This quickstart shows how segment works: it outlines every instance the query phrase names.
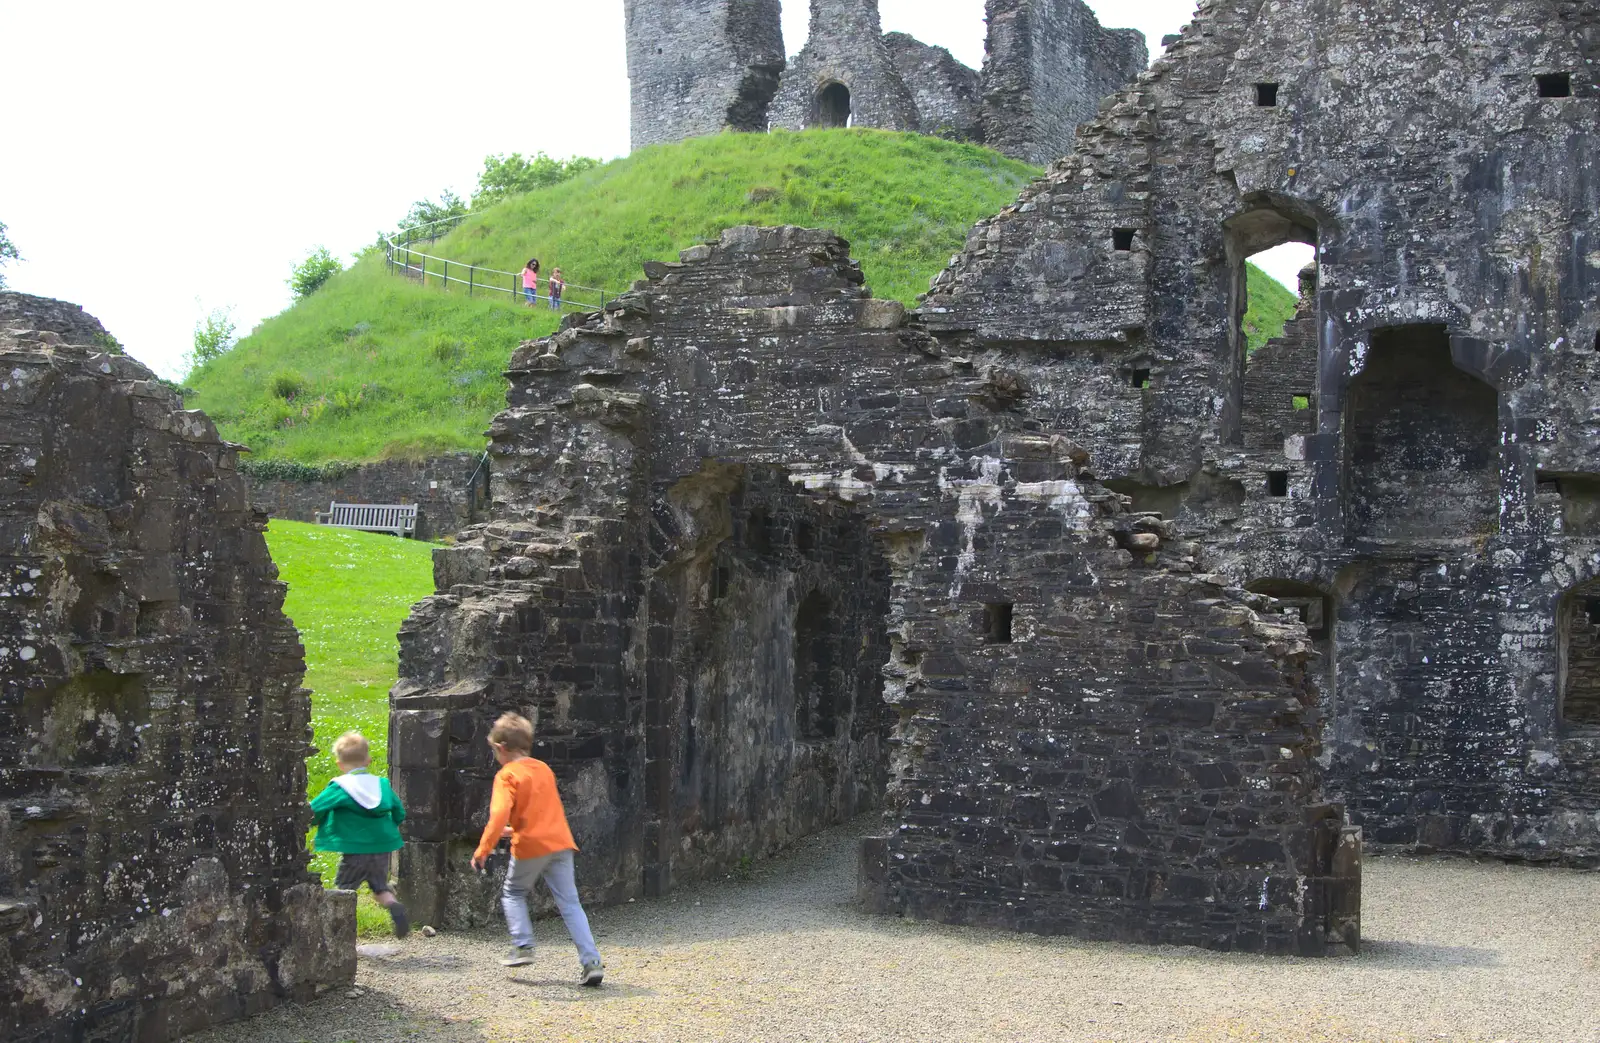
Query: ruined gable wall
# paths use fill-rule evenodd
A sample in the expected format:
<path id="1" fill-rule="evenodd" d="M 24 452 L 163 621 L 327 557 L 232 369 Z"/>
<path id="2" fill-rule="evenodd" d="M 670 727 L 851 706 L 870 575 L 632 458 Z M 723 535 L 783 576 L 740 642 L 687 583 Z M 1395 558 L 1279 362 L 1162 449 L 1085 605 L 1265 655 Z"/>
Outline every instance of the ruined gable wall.
<path id="1" fill-rule="evenodd" d="M 981 141 L 981 118 L 982 88 L 979 74 L 961 63 L 945 48 L 927 45 L 904 33 L 895 32 L 886 34 L 884 39 L 900 77 L 910 91 L 917 115 L 916 126 L 922 133 L 966 141 Z"/>
<path id="2" fill-rule="evenodd" d="M 776 92 L 785 61 L 780 18 L 780 0 L 679 0 L 673 3 L 627 0 L 625 10 L 633 148 L 721 132 L 725 129 L 765 132 L 767 107 Z"/>
<path id="3" fill-rule="evenodd" d="M 622 612 L 624 661 L 621 694 L 606 743 L 640 743 L 612 805 L 623 808 L 625 864 L 594 856 L 584 809 L 575 816 L 591 879 L 652 894 L 872 804 L 887 769 L 895 834 L 877 846 L 865 891 L 876 908 L 943 920 L 1262 950 L 1319 952 L 1356 928 L 1356 883 L 1337 808 L 1322 806 L 1304 627 L 1257 616 L 1270 605 L 1202 574 L 1195 550 L 1158 517 L 1127 515 L 1121 500 L 1086 474 L 1087 456 L 1032 409 L 1032 394 L 1013 372 L 943 350 L 894 303 L 868 299 L 843 243 L 823 231 L 735 228 L 672 265 L 647 265 L 648 279 L 607 311 L 517 353 L 510 410 L 495 421 L 497 456 L 525 464 L 526 487 L 496 494 L 507 516 L 486 528 L 484 541 L 441 558 L 441 593 L 414 614 L 394 710 L 398 737 L 426 654 L 446 656 L 451 674 L 426 679 L 441 700 L 456 677 L 513 678 L 514 700 L 562 706 L 561 686 L 542 672 L 593 649 L 588 628 L 542 627 L 536 649 L 519 614 L 485 609 L 474 624 L 436 631 L 428 619 L 511 597 L 510 568 L 533 568 L 541 611 L 557 602 L 548 570 L 526 564 L 536 544 L 496 543 L 511 526 L 567 518 L 563 539 L 537 533 L 545 560 L 583 565 L 560 596 L 585 588 Z M 833 684 L 856 711 L 827 743 L 768 725 L 742 753 L 724 743 L 716 722 L 769 720 L 791 720 L 803 670 L 806 591 L 830 582 L 829 601 L 851 587 L 868 596 L 839 610 L 837 630 L 865 650 Z M 615 518 L 648 517 L 641 531 L 622 531 L 614 573 L 577 538 L 575 497 Z M 573 438 L 572 416 L 603 420 L 612 409 L 627 414 L 628 479 Z M 768 784 L 711 785 L 720 773 L 754 781 L 756 761 L 789 773 L 777 798 Z M 1013 641 L 991 641 L 988 604 L 1013 604 Z M 477 557 L 467 583 L 448 560 Z M 610 697 L 577 685 L 567 702 Z M 457 658 L 470 629 L 474 665 Z M 737 688 L 752 705 L 726 701 Z"/>
<path id="4" fill-rule="evenodd" d="M 1010 156 L 1044 166 L 1071 150 L 1076 127 L 1094 117 L 1101 99 L 1121 88 L 1146 68 L 1150 58 L 1141 32 L 1103 29 L 1092 10 L 1080 0 L 987 0 L 986 11 L 988 26 L 987 55 L 983 72 L 983 141 Z"/>
<path id="5" fill-rule="evenodd" d="M 230 446 L 139 363 L 100 351 L 102 327 L 73 306 L 18 294 L 0 294 L 0 479 L 6 487 L 0 519 L 0 867 L 0 1037 L 33 1043 L 88 1039 L 165 1040 L 354 978 L 354 896 L 324 893 L 307 866 L 304 838 L 310 819 L 305 797 L 310 709 L 299 637 L 281 611 L 283 593 Z"/>
<path id="6" fill-rule="evenodd" d="M 1593 575 L 1588 535 L 1566 531 L 1561 497 L 1535 497 L 1539 473 L 1569 475 L 1580 490 L 1595 467 L 1580 404 L 1593 350 L 1595 268 L 1585 243 L 1596 213 L 1591 126 L 1597 89 L 1588 66 L 1597 16 L 1591 8 L 1548 0 L 1376 9 L 1339 4 L 1316 12 L 1217 0 L 1140 83 L 1115 97 L 1072 153 L 1010 210 L 973 230 L 965 257 L 939 278 L 922 312 L 931 329 L 972 351 L 1026 344 L 1119 368 L 1141 358 L 1151 367 L 1150 410 L 1134 453 L 1115 398 L 1109 422 L 1078 434 L 1108 476 L 1185 501 L 1173 513 L 1237 583 L 1284 579 L 1319 589 L 1336 603 L 1337 715 L 1329 730 L 1332 776 L 1371 835 L 1386 843 L 1585 861 L 1600 853 L 1592 742 L 1559 720 L 1559 605 L 1565 590 Z M 1236 319 L 1244 312 L 1242 260 L 1255 250 L 1309 234 L 1320 242 L 1316 432 L 1279 450 L 1249 448 L 1250 404 Z M 1421 371 L 1430 408 L 1409 411 L 1350 393 L 1353 384 L 1410 351 L 1382 330 L 1398 325 L 1438 330 L 1437 364 Z M 1569 72 L 1572 98 L 1540 97 L 1538 74 Z M 1274 496 L 1268 474 L 1288 472 L 1288 496 Z M 1132 229 L 1131 251 L 1117 251 L 1111 228 Z M 1399 628 L 1409 635 L 1399 644 L 1363 642 Z M 1258 104 L 1260 83 L 1277 85 L 1276 105 Z M 1201 493 L 1232 486 L 1222 505 Z M 1069 388 L 1088 416 L 1094 401 Z M 1076 259 L 1072 243 L 1096 247 Z"/>
<path id="7" fill-rule="evenodd" d="M 911 92 L 901 77 L 882 32 L 877 0 L 811 0 L 810 35 L 807 43 L 786 70 L 770 112 L 772 126 L 798 131 L 818 125 L 817 98 L 827 84 L 840 83 L 849 89 L 851 126 L 902 131 L 919 129 L 916 107 Z"/>

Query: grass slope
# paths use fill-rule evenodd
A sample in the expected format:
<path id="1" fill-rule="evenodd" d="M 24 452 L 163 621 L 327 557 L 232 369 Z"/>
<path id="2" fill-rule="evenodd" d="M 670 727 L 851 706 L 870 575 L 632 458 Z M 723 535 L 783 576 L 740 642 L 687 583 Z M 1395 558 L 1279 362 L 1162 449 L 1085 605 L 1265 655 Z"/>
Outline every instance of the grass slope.
<path id="1" fill-rule="evenodd" d="M 288 590 L 284 609 L 299 629 L 307 660 L 306 686 L 311 689 L 317 756 L 308 763 L 308 790 L 314 797 L 337 772 L 330 750 L 333 740 L 346 730 L 358 729 L 370 740 L 374 772 L 386 772 L 388 691 L 397 678 L 398 647 L 395 635 L 413 605 L 433 591 L 430 544 L 379 535 L 273 519 L 267 533 L 270 551 Z M 363 891 L 357 925 L 365 933 L 389 931 L 388 916 Z M 330 886 L 337 863 L 336 855 L 317 854 L 312 865 Z"/>
<path id="2" fill-rule="evenodd" d="M 539 255 L 547 272 L 559 264 L 569 282 L 620 290 L 639 277 L 645 259 L 675 260 L 679 250 L 736 224 L 794 224 L 834 228 L 850 240 L 876 293 L 911 301 L 962 244 L 971 224 L 1011 202 L 1037 170 L 982 148 L 913 135 L 839 129 L 801 134 L 725 135 L 648 148 L 554 187 L 515 197 L 474 217 L 429 252 L 469 263 L 517 271 L 529 256 Z M 380 258 L 367 257 L 285 312 L 266 321 L 226 355 L 189 375 L 190 407 L 207 410 L 227 437 L 250 445 L 258 457 L 312 462 L 422 456 L 443 450 L 481 448 L 483 430 L 504 402 L 503 366 L 520 340 L 554 331 L 554 313 L 417 285 L 386 273 Z"/>
<path id="3" fill-rule="evenodd" d="M 737 224 L 793 224 L 834 229 L 849 240 L 875 294 L 912 303 L 963 242 L 971 224 L 1009 204 L 1037 170 L 983 148 L 914 135 L 858 129 L 763 135 L 723 135 L 646 148 L 560 185 L 518 196 L 474 216 L 428 252 L 465 263 L 515 271 L 537 254 L 548 272 L 559 265 L 570 283 L 619 290 L 640 276 L 644 260 L 675 260 L 679 250 Z M 556 316 L 546 309 L 527 310 L 504 296 L 473 298 L 388 275 L 380 257 L 367 256 L 314 294 L 258 327 L 229 353 L 189 375 L 190 407 L 206 410 L 228 438 L 250 445 L 257 458 L 312 461 L 417 458 L 448 450 L 481 448 L 489 420 L 504 404 L 503 366 L 520 340 L 554 332 Z M 1275 282 L 1252 270 L 1252 304 L 1260 283 L 1292 300 Z M 1274 311 L 1261 311 L 1259 340 L 1275 333 Z"/>
<path id="4" fill-rule="evenodd" d="M 1248 306 L 1243 324 L 1248 353 L 1252 353 L 1280 334 L 1297 309 L 1298 297 L 1254 264 L 1247 264 Z"/>

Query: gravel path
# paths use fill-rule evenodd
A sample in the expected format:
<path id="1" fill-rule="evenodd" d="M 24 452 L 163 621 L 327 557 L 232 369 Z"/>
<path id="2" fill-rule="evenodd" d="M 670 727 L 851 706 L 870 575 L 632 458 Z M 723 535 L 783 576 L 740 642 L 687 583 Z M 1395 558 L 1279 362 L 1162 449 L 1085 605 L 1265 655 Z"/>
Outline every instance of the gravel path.
<path id="1" fill-rule="evenodd" d="M 1365 867 L 1364 954 L 1325 960 L 1277 959 L 1018 936 L 865 916 L 852 907 L 855 840 L 866 824 L 815 836 L 791 857 L 760 867 L 752 880 L 704 885 L 667 899 L 596 911 L 593 918 L 610 976 L 600 991 L 575 986 L 576 959 L 558 919 L 540 922 L 537 964 L 508 971 L 495 963 L 507 941 L 499 931 L 409 939 L 390 957 L 361 959 L 358 996 L 340 995 L 193 1037 L 195 1043 L 527 1043 L 543 1040 L 873 1043 L 920 1040 L 1037 1043 L 1056 1041 L 1513 1041 L 1517 1043 L 1600 1043 L 1600 875 L 1449 860 L 1367 859 Z"/>

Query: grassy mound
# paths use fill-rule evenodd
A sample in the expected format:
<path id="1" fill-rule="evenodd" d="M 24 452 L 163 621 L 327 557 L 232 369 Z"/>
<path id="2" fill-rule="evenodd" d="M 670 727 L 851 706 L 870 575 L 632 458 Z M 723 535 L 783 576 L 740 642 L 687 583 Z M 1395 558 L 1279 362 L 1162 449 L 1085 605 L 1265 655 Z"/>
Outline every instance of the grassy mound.
<path id="1" fill-rule="evenodd" d="M 793 224 L 834 229 L 849 240 L 875 294 L 911 303 L 962 244 L 971 224 L 1009 204 L 1037 170 L 983 148 L 914 135 L 858 129 L 763 135 L 725 135 L 648 148 L 555 186 L 518 196 L 473 216 L 428 252 L 458 262 L 515 271 L 531 256 L 540 257 L 546 274 L 559 265 L 569 282 L 618 291 L 639 277 L 644 260 L 675 260 L 679 250 L 738 224 Z M 190 407 L 207 410 L 228 438 L 250 445 L 258 458 L 313 462 L 408 458 L 481 447 L 487 422 L 505 404 L 502 368 L 520 340 L 553 332 L 557 317 L 545 308 L 529 310 L 502 294 L 469 298 L 461 287 L 422 286 L 386 272 L 381 257 L 367 256 L 308 298 L 261 325 L 227 354 L 189 375 Z M 1258 272 L 1251 271 L 1252 300 L 1291 296 Z M 1262 328 L 1277 331 L 1265 310 Z"/>
<path id="2" fill-rule="evenodd" d="M 675 260 L 679 250 L 737 224 L 794 224 L 835 229 L 850 240 L 876 294 L 912 301 L 961 245 L 971 224 L 1009 203 L 1037 170 L 981 148 L 913 135 L 842 129 L 801 134 L 726 135 L 649 148 L 550 188 L 513 198 L 474 217 L 428 252 L 464 262 L 515 271 L 536 254 L 547 272 L 559 265 L 570 283 L 620 290 L 639 277 L 644 260 Z M 495 297 L 470 299 L 458 288 L 448 293 L 387 274 L 380 257 L 367 257 L 279 316 L 269 319 L 228 354 L 190 375 L 191 407 L 207 410 L 227 437 L 251 446 L 258 458 L 356 461 L 481 447 L 487 422 L 504 404 L 503 368 L 517 342 L 554 331 L 555 315 Z"/>
<path id="3" fill-rule="evenodd" d="M 307 657 L 306 686 L 312 690 L 315 741 L 320 753 L 308 763 L 309 794 L 315 796 L 337 772 L 330 750 L 333 740 L 346 730 L 359 729 L 371 742 L 374 772 L 386 772 L 388 692 L 397 677 L 398 655 L 396 633 L 415 602 L 432 593 L 431 544 L 342 529 L 273 520 L 266 535 L 273 558 L 288 589 L 284 610 L 298 627 Z M 388 916 L 363 891 L 357 925 L 365 933 L 387 933 Z M 330 886 L 337 863 L 337 855 L 317 854 L 312 865 Z"/>

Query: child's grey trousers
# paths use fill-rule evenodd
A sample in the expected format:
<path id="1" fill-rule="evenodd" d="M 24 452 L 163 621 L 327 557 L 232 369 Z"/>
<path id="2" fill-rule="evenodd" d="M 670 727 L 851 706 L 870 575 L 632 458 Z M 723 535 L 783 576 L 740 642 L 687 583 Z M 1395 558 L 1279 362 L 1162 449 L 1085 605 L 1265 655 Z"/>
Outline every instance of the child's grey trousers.
<path id="1" fill-rule="evenodd" d="M 512 859 L 505 878 L 502 893 L 502 904 L 513 943 L 520 947 L 532 947 L 534 939 L 527 898 L 535 882 L 542 878 L 551 894 L 584 966 L 600 963 L 600 959 L 586 915 L 581 905 L 575 883 L 573 851 L 569 849 L 530 859 Z"/>

